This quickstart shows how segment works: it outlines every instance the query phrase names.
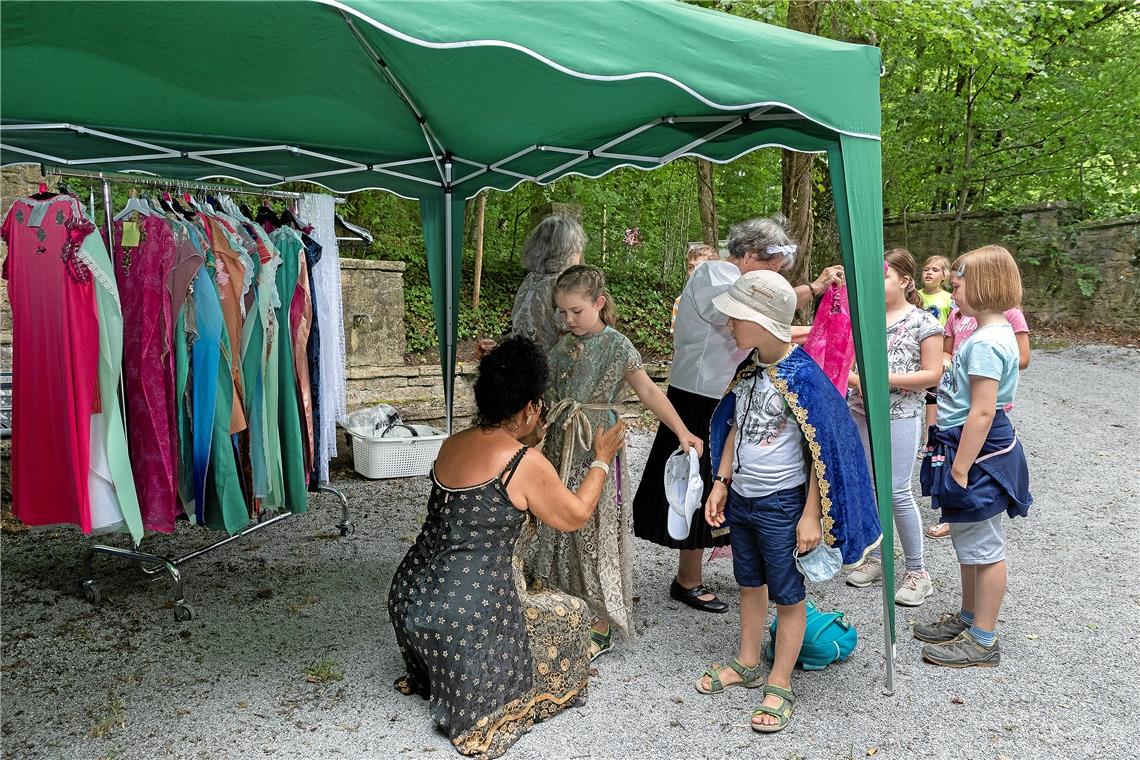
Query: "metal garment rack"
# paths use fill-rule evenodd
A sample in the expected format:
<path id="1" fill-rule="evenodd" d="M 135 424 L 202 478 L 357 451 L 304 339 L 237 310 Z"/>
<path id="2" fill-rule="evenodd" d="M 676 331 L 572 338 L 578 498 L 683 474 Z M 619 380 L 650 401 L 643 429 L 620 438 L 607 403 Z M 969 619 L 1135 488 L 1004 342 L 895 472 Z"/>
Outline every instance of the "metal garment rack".
<path id="1" fill-rule="evenodd" d="M 292 513 L 285 512 L 269 517 L 263 517 L 236 533 L 176 558 L 140 551 L 141 543 L 128 548 L 97 544 L 89 547 L 84 554 L 81 586 L 85 599 L 96 605 L 102 601 L 102 593 L 93 576 L 94 557 L 100 554 L 130 561 L 140 576 L 155 580 L 165 575 L 170 579 L 174 618 L 182 623 L 196 618 L 196 609 L 184 599 L 184 585 L 180 568 L 185 564 L 212 551 L 288 518 Z M 109 172 L 97 172 L 41 165 L 41 174 L 45 176 L 74 177 L 101 181 L 108 238 L 113 241 L 113 213 L 110 188 L 112 182 L 164 188 L 207 191 L 237 195 L 298 199 L 302 197 L 302 193 L 196 181 L 186 181 L 152 176 Z M 327 481 L 315 485 L 314 492 L 331 494 L 340 501 L 342 513 L 341 522 L 336 525 L 342 537 L 352 534 L 354 530 L 346 496 Z M 344 198 L 334 198 L 334 203 L 343 203 Z"/>

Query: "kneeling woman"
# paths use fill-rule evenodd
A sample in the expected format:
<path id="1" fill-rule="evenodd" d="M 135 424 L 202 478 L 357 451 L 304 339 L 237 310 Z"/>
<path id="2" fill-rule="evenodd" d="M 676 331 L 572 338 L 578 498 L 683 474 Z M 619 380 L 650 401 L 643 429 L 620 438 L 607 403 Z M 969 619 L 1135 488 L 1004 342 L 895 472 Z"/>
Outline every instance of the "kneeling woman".
<path id="1" fill-rule="evenodd" d="M 497 758 L 538 720 L 546 719 L 586 694 L 591 613 L 583 601 L 556 591 L 528 592 L 523 581 L 522 555 L 536 532 L 536 519 L 560 531 L 573 531 L 583 526 L 594 512 L 605 481 L 604 468 L 592 468 L 575 493 L 566 489 L 550 461 L 519 442 L 539 438 L 548 370 L 544 352 L 529 338 L 508 339 L 481 360 L 475 390 L 479 424 L 446 440 L 435 463 L 427 515 L 422 530 L 396 572 L 389 595 L 389 613 L 408 673 L 395 682 L 397 690 L 429 699 L 432 717 L 462 754 Z M 625 428 L 620 423 L 594 437 L 596 460 L 608 465 L 622 445 Z"/>

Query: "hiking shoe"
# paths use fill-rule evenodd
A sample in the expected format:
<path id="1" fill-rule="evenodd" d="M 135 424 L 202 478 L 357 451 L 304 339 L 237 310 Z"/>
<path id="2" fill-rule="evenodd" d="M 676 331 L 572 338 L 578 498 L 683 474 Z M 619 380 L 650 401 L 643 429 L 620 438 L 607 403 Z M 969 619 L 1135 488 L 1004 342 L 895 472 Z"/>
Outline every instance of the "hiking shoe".
<path id="1" fill-rule="evenodd" d="M 895 597 L 896 604 L 909 607 L 920 607 L 924 602 L 934 591 L 928 573 L 916 571 L 908 571 L 902 583 L 896 592 Z"/>
<path id="2" fill-rule="evenodd" d="M 860 588 L 869 586 L 882 579 L 882 568 L 880 560 L 869 557 L 859 564 L 853 572 L 849 574 L 846 580 L 847 585 Z"/>
<path id="3" fill-rule="evenodd" d="M 966 630 L 950 641 L 940 644 L 925 644 L 922 648 L 923 659 L 933 664 L 953 668 L 982 667 L 997 667 L 1000 662 L 1000 644 L 996 638 L 991 646 L 987 647 L 981 644 Z"/>
<path id="4" fill-rule="evenodd" d="M 918 640 L 934 644 L 941 644 L 953 640 L 970 627 L 961 619 L 959 611 L 952 613 L 943 613 L 935 622 L 919 623 L 914 626 L 913 635 Z"/>

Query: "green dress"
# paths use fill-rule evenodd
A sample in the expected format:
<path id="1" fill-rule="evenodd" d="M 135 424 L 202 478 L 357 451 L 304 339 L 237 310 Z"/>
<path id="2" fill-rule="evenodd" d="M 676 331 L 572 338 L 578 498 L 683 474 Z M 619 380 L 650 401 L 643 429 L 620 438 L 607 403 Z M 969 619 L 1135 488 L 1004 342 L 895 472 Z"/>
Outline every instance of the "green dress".
<path id="1" fill-rule="evenodd" d="M 584 478 L 594 457 L 592 431 L 610 427 L 617 422 L 616 405 L 625 383 L 625 372 L 643 368 L 640 353 L 624 335 L 608 326 L 602 332 L 581 337 L 566 333 L 550 350 L 550 385 L 546 396 L 552 405 L 543 452 L 560 472 L 567 487 L 574 491 Z M 569 534 L 540 524 L 535 549 L 529 564 L 531 575 L 558 589 L 586 600 L 595 615 L 607 617 L 626 636 L 632 635 L 632 504 L 624 504 L 623 484 L 628 487 L 623 448 L 615 460 L 594 514 L 583 528 Z"/>
<path id="2" fill-rule="evenodd" d="M 98 367 L 99 387 L 103 423 L 101 432 L 104 436 L 108 470 L 102 476 L 109 474 L 119 509 L 122 513 L 125 528 L 136 545 L 141 541 L 144 532 L 140 508 L 130 462 L 125 425 L 125 411 L 122 407 L 119 392 L 122 367 L 123 333 L 123 320 L 114 270 L 102 236 L 96 231 L 85 238 L 78 253 L 78 258 L 87 264 L 93 275 L 98 313 L 100 350 Z M 93 459 L 91 463 L 94 471 L 96 463 Z"/>
<path id="3" fill-rule="evenodd" d="M 280 302 L 275 309 L 276 331 L 274 347 L 277 353 L 277 384 L 276 395 L 284 484 L 284 504 L 291 512 L 300 513 L 306 511 L 308 479 L 305 471 L 302 436 L 303 427 L 297 393 L 297 383 L 290 330 L 289 310 L 297 284 L 304 253 L 301 238 L 295 230 L 281 228 L 271 233 L 271 240 L 281 255 L 281 263 L 276 272 L 277 294 Z"/>

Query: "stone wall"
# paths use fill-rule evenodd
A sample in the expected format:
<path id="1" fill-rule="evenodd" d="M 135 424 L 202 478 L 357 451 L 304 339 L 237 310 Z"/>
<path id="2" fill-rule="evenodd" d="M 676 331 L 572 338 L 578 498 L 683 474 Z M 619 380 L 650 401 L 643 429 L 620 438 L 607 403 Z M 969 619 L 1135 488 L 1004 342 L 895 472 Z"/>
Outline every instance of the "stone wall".
<path id="1" fill-rule="evenodd" d="M 350 367 L 348 371 L 348 409 L 352 410 L 381 403 L 390 404 L 398 409 L 405 420 L 437 424 L 441 424 L 445 418 L 441 367 L 437 364 L 413 365 L 401 365 L 395 366 Z M 459 362 L 455 390 L 454 414 L 457 425 L 465 425 L 472 420 L 475 413 L 473 390 L 477 367 L 474 362 Z M 646 372 L 661 385 L 667 381 L 669 369 L 668 363 L 646 363 Z M 627 388 L 619 406 L 621 413 L 642 411 L 642 407 L 631 390 Z"/>
<path id="2" fill-rule="evenodd" d="M 1002 212 L 972 212 L 963 216 L 960 252 L 994 243 L 1006 246 L 1019 262 L 1023 280 L 1025 312 L 1034 323 L 1055 325 L 1078 324 L 1129 330 L 1140 330 L 1140 283 L 1136 282 L 1140 265 L 1140 215 L 1100 221 L 1083 221 L 1081 209 L 1062 202 Z M 892 219 L 884 224 L 885 245 L 908 247 L 920 264 L 928 256 L 938 254 L 954 258 L 955 252 L 949 251 L 954 235 L 954 214 L 941 214 Z M 1080 288 L 1079 277 L 1095 288 L 1089 296 Z"/>
<path id="3" fill-rule="evenodd" d="M 394 365 L 402 365 L 405 348 L 403 275 L 406 266 L 403 262 L 381 261 L 341 258 L 342 294 L 347 361 L 347 367 L 350 371 L 361 368 Z"/>

